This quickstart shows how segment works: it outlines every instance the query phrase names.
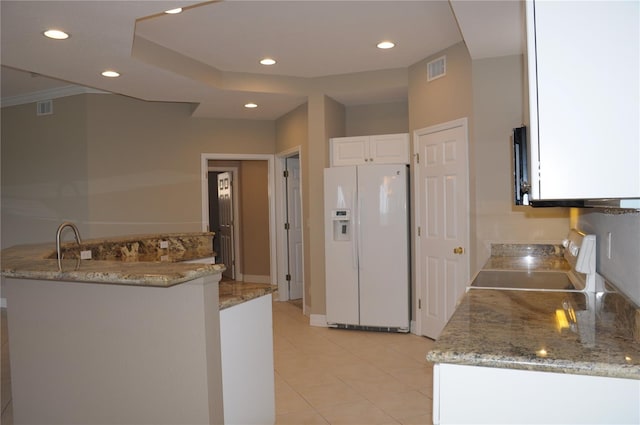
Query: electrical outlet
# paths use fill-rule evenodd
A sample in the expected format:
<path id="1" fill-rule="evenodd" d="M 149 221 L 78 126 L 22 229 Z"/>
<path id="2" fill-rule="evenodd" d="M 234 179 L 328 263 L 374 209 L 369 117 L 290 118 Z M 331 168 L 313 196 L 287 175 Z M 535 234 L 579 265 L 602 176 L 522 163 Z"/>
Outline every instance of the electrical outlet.
<path id="1" fill-rule="evenodd" d="M 84 250 L 80 252 L 80 258 L 83 260 L 87 260 L 92 258 L 92 254 L 91 250 Z"/>
<path id="2" fill-rule="evenodd" d="M 167 249 L 169 246 L 169 242 L 165 240 L 161 240 L 163 241 L 160 241 L 160 248 L 163 249 Z"/>
<path id="3" fill-rule="evenodd" d="M 611 232 L 608 232 L 607 234 L 607 238 L 606 253 L 607 259 L 611 259 L 612 251 L 612 236 Z"/>

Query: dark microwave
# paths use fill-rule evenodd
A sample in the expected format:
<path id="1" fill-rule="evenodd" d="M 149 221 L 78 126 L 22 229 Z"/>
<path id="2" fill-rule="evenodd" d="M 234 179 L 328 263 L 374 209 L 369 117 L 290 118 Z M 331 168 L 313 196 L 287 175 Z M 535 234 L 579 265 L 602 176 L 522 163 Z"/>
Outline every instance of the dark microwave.
<path id="1" fill-rule="evenodd" d="M 531 187 L 528 143 L 527 136 L 527 127 L 523 126 L 513 129 L 513 149 L 514 171 L 514 189 L 513 193 L 515 205 L 528 205 L 534 207 L 585 207 L 585 200 L 532 200 L 530 192 Z"/>

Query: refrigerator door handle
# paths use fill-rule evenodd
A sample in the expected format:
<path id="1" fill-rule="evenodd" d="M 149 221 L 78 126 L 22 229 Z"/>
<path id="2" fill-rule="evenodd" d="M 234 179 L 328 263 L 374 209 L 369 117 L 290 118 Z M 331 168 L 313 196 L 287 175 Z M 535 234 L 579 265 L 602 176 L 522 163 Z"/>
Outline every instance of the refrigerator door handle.
<path id="1" fill-rule="evenodd" d="M 356 208 L 356 193 L 352 191 L 352 209 L 353 213 L 352 222 L 353 229 L 352 242 L 352 263 L 354 269 L 358 269 L 359 236 L 359 212 Z"/>
<path id="2" fill-rule="evenodd" d="M 361 214 L 360 212 L 362 208 L 362 200 L 359 195 L 357 201 L 358 205 L 358 209 L 356 218 L 357 222 L 357 233 L 355 236 L 357 239 L 357 254 L 359 260 L 361 257 L 362 235 L 361 228 Z M 360 268 L 360 263 L 358 260 L 358 268 Z"/>

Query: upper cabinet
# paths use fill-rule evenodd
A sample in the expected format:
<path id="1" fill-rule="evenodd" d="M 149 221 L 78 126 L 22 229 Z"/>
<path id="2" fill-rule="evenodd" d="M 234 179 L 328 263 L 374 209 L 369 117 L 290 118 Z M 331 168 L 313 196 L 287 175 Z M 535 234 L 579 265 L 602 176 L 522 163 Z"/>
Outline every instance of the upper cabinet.
<path id="1" fill-rule="evenodd" d="M 330 149 L 331 167 L 338 166 L 358 165 L 367 164 L 409 164 L 409 133 L 402 133 L 400 134 L 395 134 L 334 138 L 330 139 Z"/>
<path id="2" fill-rule="evenodd" d="M 640 198 L 640 1 L 526 1 L 527 60 L 530 120 L 529 124 L 531 196 L 532 200 L 627 198 Z"/>

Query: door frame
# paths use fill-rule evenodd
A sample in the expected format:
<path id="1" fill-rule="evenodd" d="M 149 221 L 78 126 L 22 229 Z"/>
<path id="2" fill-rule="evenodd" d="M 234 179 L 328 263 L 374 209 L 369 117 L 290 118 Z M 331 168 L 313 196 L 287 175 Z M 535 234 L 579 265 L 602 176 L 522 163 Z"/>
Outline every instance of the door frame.
<path id="1" fill-rule="evenodd" d="M 418 235 L 418 229 L 420 222 L 421 188 L 419 186 L 419 167 L 413 165 L 412 178 L 414 183 L 413 192 L 413 213 L 415 218 L 414 222 L 413 239 L 413 259 L 412 263 L 414 264 L 413 283 L 416 294 L 413 307 L 415 312 L 415 328 L 412 332 L 418 335 L 422 336 L 422 314 L 419 302 L 423 297 L 423 292 L 420 284 L 421 280 L 421 269 L 420 265 L 421 251 L 420 237 Z M 468 118 L 462 118 L 438 124 L 419 129 L 413 131 L 413 145 L 414 159 L 416 151 L 418 153 L 418 141 L 420 136 L 460 127 L 464 129 L 467 154 L 467 191 L 466 195 L 468 208 L 471 210 L 470 197 L 471 190 L 470 183 L 471 177 L 469 173 L 469 135 Z M 471 218 L 469 213 L 467 216 L 467 242 L 471 247 Z M 470 255 L 467 255 L 467 270 L 469 270 L 470 262 Z"/>
<path id="2" fill-rule="evenodd" d="M 284 226 L 286 215 L 286 185 L 284 179 L 280 177 L 279 184 L 276 184 L 276 197 L 277 201 L 276 210 L 276 219 L 278 224 L 276 233 L 277 241 L 277 248 L 278 268 L 277 277 L 279 301 L 286 301 L 290 298 L 286 279 L 287 267 L 287 246 L 286 233 Z M 276 154 L 276 166 L 275 175 L 279 177 L 282 176 L 286 165 L 285 163 L 287 158 L 297 155 L 300 159 L 300 187 L 303 187 L 302 175 L 301 146 L 299 145 Z M 304 275 L 304 260 L 301 266 L 302 271 L 303 289 L 302 293 L 303 295 L 303 314 L 306 313 L 305 286 Z M 304 229 L 304 215 L 302 199 L 301 200 L 301 223 Z M 302 241 L 304 246 L 304 231 L 302 233 Z"/>
<path id="3" fill-rule="evenodd" d="M 241 229 L 241 223 L 239 213 L 238 197 L 239 197 L 237 181 L 238 181 L 238 167 L 208 166 L 207 172 L 230 172 L 232 175 L 232 187 L 234 232 L 233 234 L 235 271 L 234 276 L 236 280 L 241 281 L 243 280 L 243 273 L 239 272 L 242 268 L 240 252 L 240 244 L 239 244 Z M 209 212 L 207 208 L 207 222 L 205 228 L 209 231 L 211 231 L 208 220 Z M 207 196 L 209 195 L 208 189 L 207 191 Z M 207 197 L 207 204 L 209 200 Z"/>
<path id="4" fill-rule="evenodd" d="M 209 225 L 208 210 L 209 206 L 208 185 L 209 160 L 235 160 L 239 161 L 248 160 L 260 160 L 267 161 L 268 173 L 267 191 L 269 207 L 269 235 L 270 279 L 272 283 L 277 281 L 277 259 L 276 248 L 275 225 L 275 202 L 274 195 L 275 191 L 274 182 L 274 168 L 275 156 L 271 154 L 229 154 L 207 153 L 201 153 L 201 188 L 202 210 L 202 231 L 206 232 Z"/>

